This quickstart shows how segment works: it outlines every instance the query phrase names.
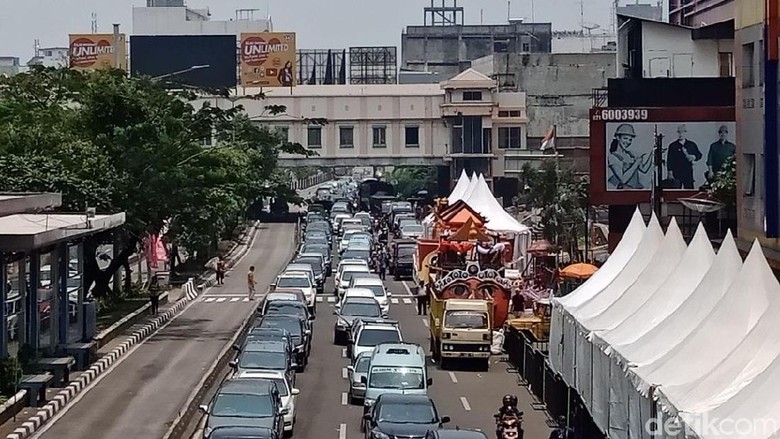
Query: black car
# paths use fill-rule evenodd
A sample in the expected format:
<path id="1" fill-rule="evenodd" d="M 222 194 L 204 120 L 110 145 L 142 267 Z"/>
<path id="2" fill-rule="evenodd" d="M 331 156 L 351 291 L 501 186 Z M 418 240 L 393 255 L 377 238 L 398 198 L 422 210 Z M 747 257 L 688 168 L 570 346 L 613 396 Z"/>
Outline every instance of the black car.
<path id="1" fill-rule="evenodd" d="M 263 328 L 279 328 L 287 330 L 290 334 L 295 346 L 294 350 L 299 372 L 303 372 L 308 362 L 308 358 L 310 350 L 310 340 L 311 332 L 306 329 L 305 319 L 294 315 L 286 315 L 278 314 L 276 315 L 269 315 L 262 318 L 256 327 Z"/>
<path id="2" fill-rule="evenodd" d="M 226 427 L 238 427 L 261 428 L 273 430 L 280 438 L 283 434 L 283 422 L 284 410 L 278 389 L 273 381 L 261 379 L 235 379 L 224 382 L 209 405 L 200 407 L 207 415 L 203 438 L 212 439 L 214 432 Z"/>
<path id="3" fill-rule="evenodd" d="M 293 315 L 301 317 L 304 321 L 306 330 L 312 331 L 312 322 L 316 317 L 310 313 L 306 304 L 297 301 L 277 300 L 268 302 L 265 302 L 260 313 L 264 316 L 273 315 Z"/>
<path id="4" fill-rule="evenodd" d="M 300 252 L 301 254 L 308 253 L 316 253 L 321 254 L 324 259 L 326 263 L 326 275 L 329 276 L 332 274 L 332 258 L 331 247 L 326 244 L 320 244 L 304 243 L 301 248 Z"/>
<path id="5" fill-rule="evenodd" d="M 245 339 L 244 344 L 255 341 L 259 342 L 262 341 L 283 341 L 287 346 L 287 348 L 291 355 L 294 353 L 295 346 L 290 333 L 284 329 L 280 328 L 261 328 L 255 327 L 249 331 Z M 234 344 L 233 349 L 240 352 L 242 350 L 242 346 Z"/>
<path id="6" fill-rule="evenodd" d="M 278 435 L 275 430 L 263 427 L 218 427 L 214 429 L 208 439 L 281 439 L 281 436 Z"/>
<path id="7" fill-rule="evenodd" d="M 440 417 L 433 401 L 426 395 L 414 395 L 392 394 L 386 393 L 379 396 L 374 404 L 364 416 L 363 421 L 363 427 L 366 439 L 375 439 L 389 437 L 402 437 L 406 439 L 425 439 L 430 431 L 438 430 L 451 419 L 447 416 Z"/>

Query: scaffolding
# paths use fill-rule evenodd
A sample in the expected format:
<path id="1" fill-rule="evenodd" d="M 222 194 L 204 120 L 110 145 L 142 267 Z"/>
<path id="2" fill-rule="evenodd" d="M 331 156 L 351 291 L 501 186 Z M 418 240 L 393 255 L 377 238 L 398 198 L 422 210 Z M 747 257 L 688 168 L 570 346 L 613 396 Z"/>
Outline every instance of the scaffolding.
<path id="1" fill-rule="evenodd" d="M 331 84 L 340 84 L 340 74 L 344 65 L 345 74 L 349 75 L 349 70 L 345 64 L 346 60 L 346 49 L 301 49 L 297 51 L 297 62 L 299 77 L 299 84 L 315 85 L 326 84 L 326 79 L 328 75 L 328 59 L 330 56 L 331 62 L 331 66 L 330 73 L 332 80 Z M 344 78 L 346 84 L 349 78 Z"/>
<path id="2" fill-rule="evenodd" d="M 435 0 L 431 0 L 430 7 L 424 7 L 424 26 L 464 26 L 464 8 L 458 5 L 458 0 L 440 0 L 440 4 Z"/>
<path id="3" fill-rule="evenodd" d="M 398 80 L 397 55 L 397 48 L 393 46 L 379 46 L 375 47 L 351 47 L 349 50 L 350 84 L 396 84 Z"/>

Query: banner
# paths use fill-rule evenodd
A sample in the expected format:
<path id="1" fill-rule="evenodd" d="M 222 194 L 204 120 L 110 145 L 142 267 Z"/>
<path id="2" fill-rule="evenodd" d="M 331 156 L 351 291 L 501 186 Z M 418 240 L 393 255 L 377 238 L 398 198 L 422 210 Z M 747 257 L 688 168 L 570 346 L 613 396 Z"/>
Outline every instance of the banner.
<path id="1" fill-rule="evenodd" d="M 127 71 L 126 37 L 125 34 L 119 34 L 119 66 L 115 66 L 114 49 L 114 34 L 71 34 L 69 46 L 69 64 L 71 68 L 84 71 L 107 68 L 117 67 Z"/>
<path id="2" fill-rule="evenodd" d="M 291 87 L 296 85 L 297 72 L 296 59 L 296 33 L 242 33 L 240 48 L 240 82 L 243 87 Z"/>

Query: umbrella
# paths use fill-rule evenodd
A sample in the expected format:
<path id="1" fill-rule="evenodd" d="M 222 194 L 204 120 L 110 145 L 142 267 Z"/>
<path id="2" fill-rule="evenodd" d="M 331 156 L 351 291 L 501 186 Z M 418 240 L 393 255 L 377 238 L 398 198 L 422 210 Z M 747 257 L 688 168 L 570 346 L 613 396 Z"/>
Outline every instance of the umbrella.
<path id="1" fill-rule="evenodd" d="M 564 278 L 587 279 L 591 277 L 598 269 L 596 266 L 590 264 L 584 263 L 576 263 L 566 267 L 560 271 L 560 276 Z"/>
<path id="2" fill-rule="evenodd" d="M 555 250 L 555 247 L 548 241 L 543 239 L 539 240 L 533 242 L 530 246 L 527 251 L 531 253 L 547 253 Z"/>

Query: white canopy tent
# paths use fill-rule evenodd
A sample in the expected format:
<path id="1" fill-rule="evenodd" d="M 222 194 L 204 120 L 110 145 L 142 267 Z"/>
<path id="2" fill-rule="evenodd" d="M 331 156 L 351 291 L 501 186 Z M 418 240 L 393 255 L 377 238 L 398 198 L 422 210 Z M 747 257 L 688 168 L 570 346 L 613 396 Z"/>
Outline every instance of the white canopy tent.
<path id="1" fill-rule="evenodd" d="M 780 399 L 775 395 L 780 382 L 780 287 L 756 242 L 743 265 L 731 234 L 727 235 L 717 255 L 713 252 L 705 231 L 700 226 L 687 249 L 673 220 L 663 238 L 656 220 L 652 218 L 647 229 L 636 213 L 618 248 L 599 272 L 569 296 L 555 300 L 550 345 L 550 365 L 579 393 L 597 425 L 612 438 L 651 438 L 645 424 L 655 416 L 682 421 L 687 432 L 671 435 L 667 432 L 653 437 L 714 439 L 729 438 L 767 439 L 780 436 Z M 711 429 L 713 419 L 726 422 L 732 429 Z M 736 422 L 750 423 L 751 431 L 734 432 Z"/>
<path id="2" fill-rule="evenodd" d="M 474 179 L 474 186 L 463 200 L 473 209 L 487 219 L 486 228 L 489 230 L 502 233 L 518 234 L 530 232 L 530 229 L 522 224 L 510 215 L 498 202 L 490 190 L 482 174 Z"/>

